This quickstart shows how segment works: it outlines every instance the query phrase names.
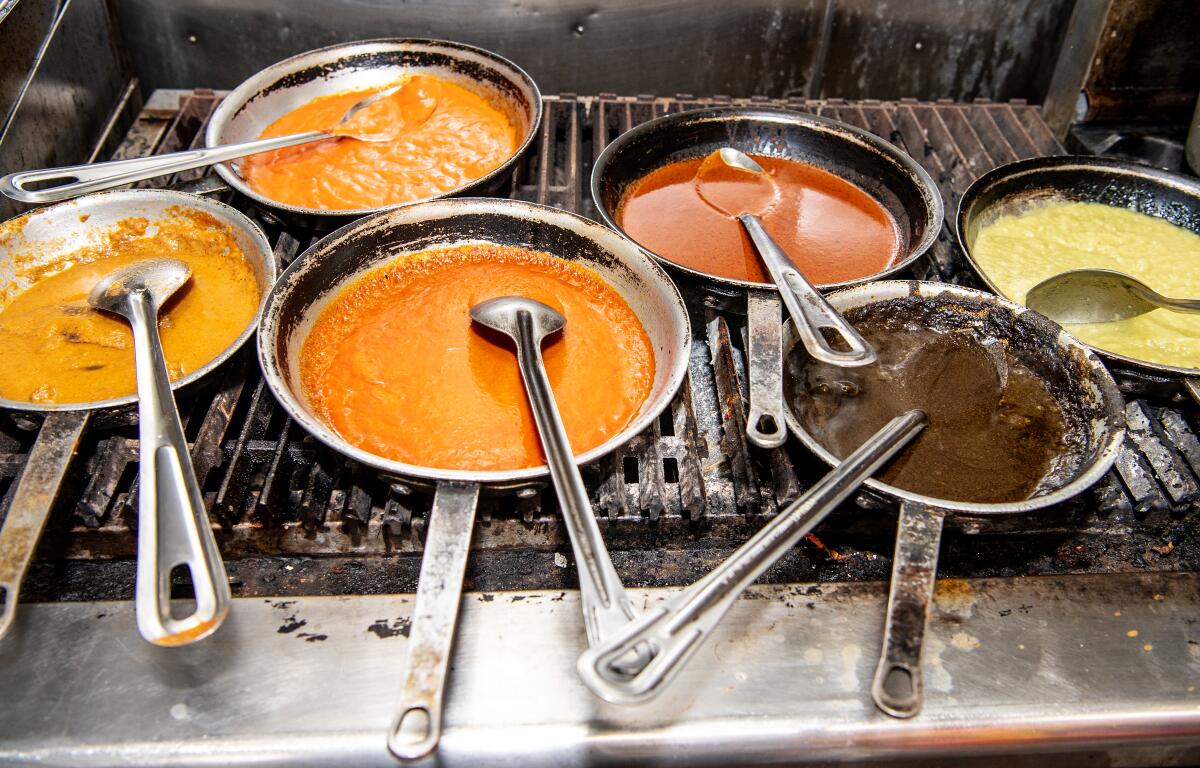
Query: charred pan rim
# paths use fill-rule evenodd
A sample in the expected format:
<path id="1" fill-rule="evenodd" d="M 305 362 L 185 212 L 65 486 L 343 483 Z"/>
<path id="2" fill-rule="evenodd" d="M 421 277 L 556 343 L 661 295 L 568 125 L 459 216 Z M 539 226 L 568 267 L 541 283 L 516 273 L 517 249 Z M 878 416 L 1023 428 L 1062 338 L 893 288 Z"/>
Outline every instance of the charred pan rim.
<path id="1" fill-rule="evenodd" d="M 226 162 L 215 166 L 216 172 L 237 191 L 266 206 L 300 215 L 348 219 L 463 194 L 488 186 L 509 173 L 537 137 L 543 116 L 543 100 L 540 90 L 528 73 L 511 61 L 485 49 L 451 41 L 416 38 L 381 38 L 333 45 L 304 52 L 278 62 L 254 74 L 229 93 L 214 112 L 205 132 L 205 145 L 210 148 L 218 144 L 219 134 L 227 123 L 257 99 L 281 89 L 300 86 L 347 68 L 370 68 L 371 64 L 433 65 L 455 70 L 476 82 L 486 82 L 500 90 L 529 115 L 529 124 L 522 142 L 503 163 L 482 177 L 442 194 L 420 200 L 370 208 L 331 210 L 300 207 L 274 200 L 257 192 Z M 325 63 L 304 64 L 306 59 L 343 51 L 343 56 Z M 491 62 L 491 68 L 454 54 L 468 53 Z M 264 87 L 257 87 L 254 83 L 269 76 L 273 79 Z M 533 98 L 528 104 L 526 96 L 515 83 L 522 84 Z"/>
<path id="2" fill-rule="evenodd" d="M 23 215 L 32 217 L 64 208 L 90 204 L 94 201 L 146 198 L 164 199 L 182 207 L 212 214 L 222 222 L 242 231 L 260 250 L 268 284 L 262 291 L 256 312 L 241 333 L 223 351 L 204 366 L 170 383 L 174 392 L 198 382 L 232 357 L 258 328 L 272 286 L 279 273 L 277 258 L 264 233 L 252 220 L 231 206 L 210 198 L 177 191 L 156 189 L 130 189 L 96 193 L 39 209 Z M 126 396 L 87 403 L 37 404 L 0 398 L 0 408 L 31 412 L 69 412 L 114 409 L 137 404 L 137 393 Z"/>
<path id="3" fill-rule="evenodd" d="M 1065 155 L 1022 160 L 1000 166 L 985 174 L 971 184 L 961 199 L 957 212 L 957 233 L 958 243 L 972 270 L 990 289 L 1010 300 L 975 260 L 968 242 L 970 228 L 992 208 L 1002 202 L 1023 199 L 1051 198 L 1050 190 L 1057 192 L 1056 199 L 1098 203 L 1124 208 L 1155 217 L 1200 234 L 1200 180 L 1156 168 L 1102 157 Z M 1138 369 L 1180 376 L 1197 376 L 1200 369 L 1165 365 L 1115 353 L 1084 344 L 1101 357 Z M 1095 190 L 1108 195 L 1072 195 L 1056 183 L 1066 175 L 1094 175 L 1097 180 Z M 1147 194 L 1147 187 L 1169 189 L 1193 200 L 1194 205 L 1165 204 L 1153 194 Z M 1128 205 L 1117 205 L 1116 199 L 1123 199 Z"/>
<path id="4" fill-rule="evenodd" d="M 679 342 L 673 367 L 657 400 L 648 400 L 646 409 L 621 432 L 594 448 L 575 457 L 580 466 L 603 457 L 646 430 L 671 403 L 687 375 L 691 343 L 690 321 L 682 296 L 661 266 L 626 239 L 595 222 L 568 211 L 523 201 L 493 198 L 456 198 L 414 204 L 351 222 L 323 238 L 291 262 L 278 279 L 266 302 L 258 340 L 258 353 L 265 380 L 284 410 L 303 428 L 328 447 L 356 461 L 391 476 L 435 482 L 475 482 L 497 486 L 516 485 L 548 476 L 547 465 L 502 471 L 469 471 L 425 467 L 382 458 L 351 445 L 300 403 L 288 385 L 278 349 L 303 318 L 285 314 L 289 300 L 307 271 L 319 268 L 321 261 L 360 237 L 389 231 L 394 225 L 415 225 L 473 215 L 501 217 L 529 230 L 559 229 L 592 242 L 605 256 L 605 264 L 616 267 L 658 288 L 671 304 L 664 309 L 677 326 Z M 383 261 L 368 261 L 353 265 L 344 257 L 336 263 L 340 277 L 319 295 L 303 300 L 308 307 Z M 461 240 L 487 240 L 486 231 L 464 231 Z M 411 252 L 414 248 L 391 248 L 392 254 Z M 415 248 L 437 247 L 436 243 L 425 245 L 413 241 Z M 656 366 L 663 363 L 656 349 Z"/>
<path id="5" fill-rule="evenodd" d="M 1068 483 L 1048 493 L 1015 502 L 1001 503 L 959 502 L 926 496 L 891 486 L 872 478 L 865 482 L 865 486 L 905 503 L 916 504 L 969 517 L 1010 516 L 1027 513 L 1067 500 L 1091 487 L 1107 473 L 1122 449 L 1125 434 L 1124 399 L 1110 373 L 1093 351 L 1043 316 L 1004 298 L 976 290 L 953 285 L 916 281 L 880 281 L 843 290 L 830 295 L 830 301 L 838 307 L 838 300 L 853 300 L 864 294 L 876 292 L 888 295 L 858 306 L 870 306 L 919 298 L 935 303 L 957 305 L 964 310 L 985 313 L 999 308 L 1009 313 L 1013 330 L 1028 335 L 1030 340 L 1053 338 L 1056 345 L 1072 351 L 1076 356 L 1062 364 L 1075 367 L 1070 373 L 1095 385 L 1099 393 L 1098 407 L 1107 435 L 1088 466 Z M 840 461 L 809 434 L 799 422 L 790 403 L 785 397 L 784 415 L 789 428 L 809 449 L 830 466 L 836 466 Z M 785 330 L 784 377 L 789 377 L 787 361 L 795 344 L 795 336 L 789 324 Z M 1073 399 L 1060 398 L 1062 382 L 1049 381 L 1059 403 L 1077 406 Z"/>
<path id="6" fill-rule="evenodd" d="M 711 123 L 739 122 L 798 127 L 835 136 L 875 154 L 891 163 L 903 173 L 916 179 L 927 214 L 926 229 L 918 243 L 910 244 L 908 254 L 895 264 L 877 273 L 852 280 L 816 286 L 824 291 L 852 286 L 892 275 L 905 269 L 928 251 L 940 234 L 945 216 L 944 203 L 931 177 L 911 156 L 893 144 L 867 131 L 831 118 L 769 107 L 711 107 L 665 115 L 641 124 L 618 136 L 604 148 L 594 165 L 590 185 L 591 196 L 602 221 L 658 261 L 672 269 L 704 283 L 737 288 L 778 291 L 774 283 L 759 283 L 722 277 L 692 269 L 665 258 L 636 243 L 616 221 L 616 211 L 610 211 L 604 200 L 608 171 L 615 158 L 632 144 L 658 133 L 667 135 L 690 126 Z M 642 177 L 661 166 L 643 168 Z"/>

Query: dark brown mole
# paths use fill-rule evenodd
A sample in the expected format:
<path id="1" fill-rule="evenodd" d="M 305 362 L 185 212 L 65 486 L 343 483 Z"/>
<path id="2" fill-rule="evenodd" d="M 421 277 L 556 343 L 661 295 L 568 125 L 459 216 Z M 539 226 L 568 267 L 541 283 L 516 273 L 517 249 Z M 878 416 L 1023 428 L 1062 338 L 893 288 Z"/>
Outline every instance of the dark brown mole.
<path id="1" fill-rule="evenodd" d="M 889 485 L 931 497 L 962 502 L 1003 503 L 1027 499 L 1050 470 L 1055 457 L 1066 449 L 1064 414 L 1038 375 L 1008 351 L 1003 339 L 979 339 L 971 329 L 938 331 L 879 312 L 855 318 L 852 312 L 851 321 L 878 353 L 879 363 L 859 368 L 839 368 L 811 360 L 800 348 L 789 357 L 786 395 L 804 429 L 837 457 L 844 458 L 893 417 L 914 407 L 926 411 L 929 423 L 913 443 L 875 475 Z"/>

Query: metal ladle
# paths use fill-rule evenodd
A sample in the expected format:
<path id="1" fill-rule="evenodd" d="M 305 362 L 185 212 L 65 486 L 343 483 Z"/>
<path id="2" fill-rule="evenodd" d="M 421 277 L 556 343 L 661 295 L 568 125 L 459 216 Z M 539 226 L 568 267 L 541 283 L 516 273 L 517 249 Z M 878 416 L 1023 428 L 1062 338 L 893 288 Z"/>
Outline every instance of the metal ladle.
<path id="1" fill-rule="evenodd" d="M 228 613 L 232 599 L 229 584 L 197 482 L 171 389 L 156 319 L 161 306 L 191 278 L 189 265 L 174 259 L 157 259 L 134 263 L 111 274 L 95 285 L 88 298 L 91 307 L 126 317 L 133 331 L 138 398 L 139 436 L 138 552 L 135 597 L 135 613 L 140 634 L 150 643 L 169 646 L 188 644 L 215 632 Z M 194 612 L 182 618 L 173 618 L 170 605 L 171 571 L 180 565 L 189 569 L 195 597 Z"/>
<path id="2" fill-rule="evenodd" d="M 696 175 L 696 191 L 714 208 L 739 220 L 747 232 L 773 281 L 777 287 L 806 349 L 813 358 L 836 366 L 854 367 L 872 364 L 876 359 L 874 351 L 861 335 L 835 310 L 793 264 L 785 252 L 765 230 L 759 215 L 769 207 L 776 194 L 774 182 L 761 166 L 749 156 L 730 146 L 715 151 L 705 158 Z M 716 187 L 715 173 L 725 168 L 732 169 L 755 183 L 762 192 L 747 205 L 736 210 L 722 200 Z M 848 346 L 848 351 L 835 350 L 828 342 L 821 331 L 830 328 Z"/>
<path id="3" fill-rule="evenodd" d="M 553 482 L 558 495 L 578 571 L 585 626 L 589 645 L 594 645 L 624 628 L 637 615 L 610 560 L 593 512 L 544 368 L 541 345 L 545 337 L 563 330 L 566 321 L 561 313 L 542 303 L 525 297 L 510 296 L 490 299 L 471 307 L 470 314 L 475 322 L 506 335 L 516 343 L 517 361 Z"/>
<path id="4" fill-rule="evenodd" d="M 223 146 L 198 149 L 153 156 L 12 173 L 0 178 L 0 192 L 10 198 L 27 203 L 40 204 L 58 202 L 82 195 L 195 168 L 205 167 L 247 156 L 326 139 L 342 137 L 371 142 L 390 142 L 403 130 L 425 122 L 437 106 L 432 100 L 421 99 L 411 81 L 368 95 L 351 106 L 331 129 L 311 131 Z M 397 94 L 403 118 L 393 129 L 382 133 L 365 133 L 356 131 L 352 119 L 365 108 Z M 62 182 L 53 186 L 43 186 L 48 182 Z"/>
<path id="5" fill-rule="evenodd" d="M 583 652 L 576 668 L 587 687 L 604 700 L 618 704 L 631 704 L 645 701 L 660 692 L 704 642 L 741 593 L 882 465 L 906 445 L 925 427 L 926 415 L 918 409 L 896 416 L 803 495 L 781 512 L 712 572 L 669 600 L 652 607 L 617 634 Z M 642 648 L 651 657 L 648 663 L 634 669 L 629 665 L 630 654 Z"/>
<path id="6" fill-rule="evenodd" d="M 1168 298 L 1130 275 L 1108 269 L 1076 269 L 1056 275 L 1037 284 L 1026 295 L 1024 305 L 1060 323 L 1102 323 L 1124 320 L 1161 308 L 1184 313 L 1200 313 L 1200 300 Z"/>

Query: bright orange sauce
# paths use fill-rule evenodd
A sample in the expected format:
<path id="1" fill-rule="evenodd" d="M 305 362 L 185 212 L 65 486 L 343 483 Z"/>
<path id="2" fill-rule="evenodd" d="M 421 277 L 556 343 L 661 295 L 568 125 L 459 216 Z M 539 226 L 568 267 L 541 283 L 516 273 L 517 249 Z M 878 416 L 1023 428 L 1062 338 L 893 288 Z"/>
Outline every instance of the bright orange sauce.
<path id="1" fill-rule="evenodd" d="M 720 211 L 698 193 L 695 179 L 703 158 L 681 161 L 657 169 L 635 183 L 620 203 L 616 218 L 626 233 L 642 246 L 672 262 L 710 275 L 755 282 L 771 281 L 742 225 L 727 212 L 752 212 L 760 216 L 768 233 L 782 246 L 802 273 L 814 284 L 830 284 L 877 274 L 894 263 L 901 247 L 897 225 L 888 212 L 862 189 L 824 170 L 800 162 L 755 155 L 755 159 L 773 179 L 778 191 L 772 202 L 764 201 L 757 184 L 748 181 L 745 174 L 730 170 L 716 181 L 716 196 L 706 187 L 708 197 L 720 197 Z"/>
<path id="2" fill-rule="evenodd" d="M 504 114 L 479 95 L 447 80 L 427 75 L 413 75 L 408 87 L 357 112 L 352 120 L 354 132 L 392 134 L 386 142 L 361 141 L 353 138 L 335 138 L 252 156 L 242 161 L 241 172 L 252 188 L 271 199 L 296 206 L 328 210 L 361 209 L 414 201 L 448 192 L 485 175 L 506 161 L 518 147 L 517 131 Z M 280 118 L 263 131 L 261 139 L 313 130 L 331 130 L 353 104 L 381 88 L 349 91 L 317 98 Z M 410 115 L 415 107 L 420 113 L 414 125 Z"/>
<path id="3" fill-rule="evenodd" d="M 560 335 L 548 337 L 543 347 L 546 369 L 575 454 L 592 449 L 620 432 L 633 420 L 652 387 L 655 366 L 652 346 L 634 311 L 598 275 L 578 265 L 546 254 L 506 246 L 473 245 L 420 252 L 374 270 L 345 288 L 324 309 L 302 347 L 300 365 L 303 392 L 316 414 L 350 443 L 376 455 L 420 466 L 478 471 L 523 468 L 545 463 L 519 373 L 512 341 L 473 325 L 468 312 L 473 305 L 496 296 L 521 295 L 546 303 L 561 312 L 568 322 Z"/>

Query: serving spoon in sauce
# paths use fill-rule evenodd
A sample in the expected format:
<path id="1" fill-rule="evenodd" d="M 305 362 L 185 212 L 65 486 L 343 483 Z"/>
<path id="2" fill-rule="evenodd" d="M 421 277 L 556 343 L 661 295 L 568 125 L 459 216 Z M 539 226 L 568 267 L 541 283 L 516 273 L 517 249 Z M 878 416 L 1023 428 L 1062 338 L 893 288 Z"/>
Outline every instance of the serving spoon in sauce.
<path id="1" fill-rule="evenodd" d="M 173 259 L 155 259 L 137 262 L 108 275 L 95 285 L 88 298 L 91 307 L 127 318 L 133 331 L 139 424 L 138 551 L 135 592 L 135 613 L 139 631 L 146 640 L 157 645 L 172 646 L 194 642 L 216 631 L 232 605 L 229 584 L 202 499 L 172 392 L 157 324 L 158 310 L 190 279 L 191 271 L 186 263 Z M 173 616 L 170 598 L 172 570 L 182 565 L 189 570 L 195 597 L 194 611 L 183 617 Z"/>
<path id="2" fill-rule="evenodd" d="M 590 645 L 596 645 L 624 628 L 637 615 L 612 564 L 595 518 L 544 367 L 541 346 L 546 337 L 561 332 L 567 322 L 562 314 L 541 302 L 521 296 L 508 296 L 486 300 L 472 307 L 470 313 L 474 322 L 510 337 L 516 344 L 517 362 L 560 504 L 577 565 L 586 634 Z"/>
<path id="3" fill-rule="evenodd" d="M 1076 269 L 1056 275 L 1037 284 L 1026 294 L 1025 305 L 1059 323 L 1098 323 L 1113 322 L 1132 318 L 1159 308 L 1185 313 L 1200 313 L 1200 300 L 1169 298 L 1127 274 L 1107 269 Z"/>
<path id="4" fill-rule="evenodd" d="M 247 156 L 332 138 L 345 138 L 368 142 L 388 142 L 427 121 L 436 109 L 436 100 L 424 94 L 412 78 L 404 83 L 372 93 L 352 105 L 330 129 L 310 131 L 216 147 L 204 148 L 138 158 L 12 173 L 0 178 L 0 192 L 10 198 L 27 203 L 41 204 L 57 202 L 143 180 L 216 164 Z M 370 120 L 374 111 L 367 108 L 385 100 L 393 101 L 399 120 L 392 120 L 385 131 Z"/>
<path id="5" fill-rule="evenodd" d="M 824 298 L 794 265 L 785 252 L 767 232 L 759 216 L 769 211 L 777 199 L 779 193 L 773 180 L 754 159 L 734 148 L 726 147 L 710 153 L 700 165 L 695 178 L 696 191 L 711 207 L 741 222 L 779 291 L 805 348 L 813 358 L 839 367 L 856 367 L 874 363 L 877 357 L 869 344 Z M 828 327 L 848 348 L 844 351 L 833 348 L 822 332 Z"/>

